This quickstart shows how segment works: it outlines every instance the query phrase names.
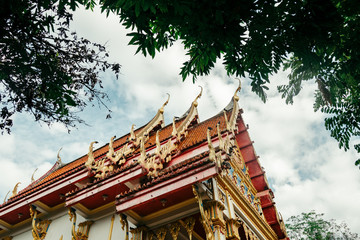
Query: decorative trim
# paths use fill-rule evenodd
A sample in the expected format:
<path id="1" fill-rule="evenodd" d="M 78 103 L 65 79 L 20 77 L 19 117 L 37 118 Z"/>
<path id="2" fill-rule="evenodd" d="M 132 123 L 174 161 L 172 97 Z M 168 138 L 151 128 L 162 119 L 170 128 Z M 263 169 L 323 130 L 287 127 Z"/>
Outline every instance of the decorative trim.
<path id="1" fill-rule="evenodd" d="M 179 220 L 180 224 L 185 228 L 189 236 L 189 240 L 192 240 L 193 231 L 195 224 L 196 221 L 195 218 L 191 217 L 189 217 L 184 220 Z"/>
<path id="2" fill-rule="evenodd" d="M 127 218 L 128 217 L 124 214 L 120 213 L 119 215 L 120 219 L 120 222 L 122 226 L 122 230 L 126 231 L 125 232 L 125 240 L 128 240 L 129 238 L 129 226 Z"/>
<path id="3" fill-rule="evenodd" d="M 178 234 L 180 230 L 180 225 L 181 227 L 180 223 L 176 222 L 171 224 L 170 223 L 169 230 L 171 235 L 173 239 L 173 240 L 177 240 Z"/>
<path id="4" fill-rule="evenodd" d="M 235 219 L 231 218 L 226 221 L 226 239 L 229 240 L 240 240 L 240 237 L 238 231 L 240 230 L 238 230 L 240 226 L 241 225 L 237 219 Z"/>
<path id="5" fill-rule="evenodd" d="M 87 240 L 89 235 L 90 228 L 93 223 L 93 221 L 86 221 L 78 224 L 78 228 L 75 232 L 76 224 L 76 210 L 73 208 L 69 208 L 68 212 L 70 221 L 72 221 L 72 228 L 71 230 L 72 240 Z"/>
<path id="6" fill-rule="evenodd" d="M 35 206 L 31 205 L 30 206 L 30 215 L 32 219 L 32 235 L 34 240 L 41 240 L 45 238 L 49 227 L 51 222 L 51 220 L 44 220 L 42 221 L 39 219 L 37 217 L 38 214 Z"/>
<path id="7" fill-rule="evenodd" d="M 166 236 L 167 229 L 166 227 L 162 227 L 156 230 L 156 236 L 158 240 L 164 240 Z"/>
<path id="8" fill-rule="evenodd" d="M 205 213 L 203 201 L 201 195 L 198 191 L 198 187 L 195 185 L 193 185 L 192 188 L 193 188 L 193 192 L 199 204 L 199 208 L 201 216 L 200 220 L 204 228 L 207 240 L 215 240 L 214 232 L 213 231 L 214 227 L 211 222 L 207 213 L 206 211 Z"/>
<path id="9" fill-rule="evenodd" d="M 134 229 L 131 229 L 130 231 L 132 235 L 131 240 L 141 240 L 145 239 L 144 236 L 147 233 L 148 229 L 146 226 L 141 226 Z"/>

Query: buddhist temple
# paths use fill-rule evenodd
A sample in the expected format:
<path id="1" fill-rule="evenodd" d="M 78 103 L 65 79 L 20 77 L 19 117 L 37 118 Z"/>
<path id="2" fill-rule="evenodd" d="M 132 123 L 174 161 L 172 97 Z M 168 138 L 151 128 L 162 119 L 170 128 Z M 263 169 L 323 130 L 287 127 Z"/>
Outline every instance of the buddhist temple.
<path id="1" fill-rule="evenodd" d="M 32 179 L 32 183 L 18 192 L 16 185 L 11 196 L 0 205 L 0 240 L 27 240 L 31 239 L 72 240 L 112 240 L 173 240 L 256 240 L 288 239 L 282 218 L 275 205 L 274 196 L 248 133 L 248 128 L 242 117 L 243 112 L 239 107 L 237 94 L 241 86 L 229 98 L 230 103 L 216 115 L 204 121 L 200 121 L 197 108 L 202 92 L 194 98 L 187 112 L 166 126 L 164 122 L 164 111 L 169 99 L 163 104 L 152 119 L 145 125 L 137 129 L 129 123 L 130 132 L 122 137 L 109 136 L 109 144 L 98 147 L 96 141 L 89 143 L 88 153 L 84 152 L 83 156 L 64 165 L 58 153 L 58 160 L 48 172 L 38 179 Z"/>

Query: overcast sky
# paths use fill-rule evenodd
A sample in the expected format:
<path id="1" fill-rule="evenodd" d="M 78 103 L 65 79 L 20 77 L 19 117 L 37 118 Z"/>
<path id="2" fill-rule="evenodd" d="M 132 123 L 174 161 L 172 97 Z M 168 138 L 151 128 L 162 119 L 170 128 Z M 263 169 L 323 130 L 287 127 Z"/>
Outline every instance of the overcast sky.
<path id="1" fill-rule="evenodd" d="M 179 73 L 183 62 L 187 59 L 180 43 L 159 54 L 153 59 L 134 54 L 137 47 L 127 45 L 129 39 L 116 17 L 112 16 L 106 17 L 98 12 L 77 11 L 72 27 L 79 35 L 102 44 L 106 43 L 112 59 L 122 65 L 119 81 L 111 74 L 104 75 L 104 88 L 112 100 L 106 104 L 113 111 L 111 119 L 106 119 L 107 111 L 97 106 L 87 108 L 81 115 L 88 125 L 82 125 L 68 133 L 62 125 L 55 124 L 50 128 L 46 125 L 39 125 L 27 114 L 16 114 L 11 136 L 5 134 L 0 137 L 0 165 L 2 169 L 0 180 L 0 202 L 4 199 L 7 192 L 12 190 L 17 182 L 21 181 L 20 190 L 30 183 L 31 176 L 36 168 L 35 179 L 39 177 L 52 167 L 56 160 L 57 151 L 62 147 L 61 155 L 63 162 L 67 163 L 85 154 L 91 141 L 99 141 L 98 147 L 106 144 L 113 135 L 121 136 L 129 132 L 132 123 L 140 127 L 151 119 L 167 98 L 166 92 L 171 95 L 170 102 L 165 108 L 165 124 L 171 123 L 173 116 L 180 116 L 189 108 L 192 101 L 199 92 L 198 84 L 204 87 L 203 95 L 199 101 L 198 109 L 201 121 L 218 113 L 228 104 L 237 86 L 237 81 L 232 77 L 228 77 L 219 60 L 210 76 L 200 78 L 194 85 L 190 79 L 182 83 Z M 276 85 L 286 83 L 286 73 L 280 73 L 272 77 L 272 84 L 268 93 L 268 101 L 265 105 L 255 94 L 251 92 L 248 79 L 243 79 L 243 87 L 240 94 L 239 106 L 244 110 L 243 118 L 250 127 L 250 135 L 275 195 L 275 201 L 278 209 L 284 218 L 313 210 L 319 213 L 325 213 L 325 218 L 333 218 L 347 223 L 353 232 L 360 233 L 359 207 L 360 197 L 360 171 L 353 163 L 358 157 L 354 151 L 345 152 L 338 149 L 337 143 L 325 129 L 323 123 L 324 116 L 321 112 L 314 113 L 312 108 L 315 85 L 311 83 L 305 84 L 302 92 L 293 105 L 286 105 L 276 91 Z"/>

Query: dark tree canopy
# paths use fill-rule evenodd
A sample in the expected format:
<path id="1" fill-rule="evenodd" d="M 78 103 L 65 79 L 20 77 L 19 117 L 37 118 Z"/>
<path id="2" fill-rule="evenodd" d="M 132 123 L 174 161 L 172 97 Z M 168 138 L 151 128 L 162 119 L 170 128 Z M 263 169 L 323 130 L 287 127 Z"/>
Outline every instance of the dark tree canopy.
<path id="1" fill-rule="evenodd" d="M 351 233 L 346 223 L 339 224 L 333 219 L 328 221 L 328 220 L 323 219 L 324 214 L 318 214 L 314 212 L 316 211 L 312 211 L 308 213 L 303 213 L 299 215 L 290 217 L 286 222 L 286 227 L 288 235 L 292 240 L 341 240 L 354 240 L 359 239 L 359 235 L 355 233 Z"/>
<path id="2" fill-rule="evenodd" d="M 277 87 L 287 103 L 292 103 L 294 98 L 301 90 L 303 81 L 316 81 L 318 85 L 315 95 L 314 109 L 329 114 L 325 121 L 325 126 L 339 143 L 339 147 L 348 151 L 351 139 L 359 140 L 360 132 L 360 5 L 357 0 L 286 0 L 270 1 L 264 0 L 256 1 L 242 0 L 238 1 L 228 0 L 200 0 L 196 1 L 186 0 L 144 0 L 138 1 L 116 0 L 100 0 L 101 9 L 108 13 L 112 12 L 118 15 L 123 25 L 132 29 L 130 44 L 138 46 L 137 52 L 154 57 L 156 52 L 168 47 L 177 39 L 182 42 L 189 58 L 183 65 L 180 72 L 184 80 L 189 76 L 195 77 L 209 74 L 217 59 L 221 59 L 229 75 L 250 78 L 252 89 L 265 102 L 270 76 L 283 68 L 290 69 L 289 84 Z M 354 148 L 360 153 L 360 144 L 355 142 Z"/>
<path id="3" fill-rule="evenodd" d="M 38 1 L 30 0 L 0 0 L 0 56 L 0 99 L 1 103 L 0 110 L 0 130 L 10 132 L 13 114 L 17 112 L 29 112 L 34 116 L 35 120 L 45 122 L 49 124 L 53 122 L 63 122 L 67 127 L 83 121 L 77 117 L 75 112 L 83 109 L 87 102 L 97 99 L 101 103 L 106 94 L 99 90 L 101 86 L 100 72 L 110 69 L 117 74 L 120 68 L 119 64 L 111 64 L 106 61 L 107 53 L 104 46 L 79 37 L 69 31 L 69 26 L 72 16 L 68 9 L 70 7 L 75 9 L 75 2 L 64 2 L 59 6 L 58 0 L 42 0 Z"/>

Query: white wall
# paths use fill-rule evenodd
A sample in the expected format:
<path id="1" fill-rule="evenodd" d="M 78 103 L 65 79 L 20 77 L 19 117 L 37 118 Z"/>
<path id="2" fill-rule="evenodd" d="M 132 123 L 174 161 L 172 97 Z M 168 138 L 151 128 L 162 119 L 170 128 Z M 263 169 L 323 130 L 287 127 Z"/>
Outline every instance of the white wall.
<path id="1" fill-rule="evenodd" d="M 71 240 L 71 233 L 72 223 L 69 219 L 68 211 L 64 211 L 50 218 L 52 221 L 49 227 L 45 240 L 59 240 L 63 235 L 63 240 Z M 112 215 L 109 215 L 94 222 L 90 229 L 89 236 L 88 240 L 108 240 L 109 233 L 111 224 L 111 219 Z M 122 230 L 119 216 L 116 213 L 113 227 L 112 236 L 111 240 L 125 240 L 125 231 Z M 31 240 L 33 239 L 31 231 L 31 228 L 28 228 L 25 232 L 20 230 L 10 235 L 13 236 L 13 240 Z M 76 227 L 80 222 L 87 221 L 77 213 L 77 218 Z M 129 228 L 130 226 L 134 227 L 129 221 Z M 129 234 L 129 239 L 131 238 L 131 234 Z"/>
<path id="2" fill-rule="evenodd" d="M 88 240 L 107 240 L 109 235 L 111 223 L 111 219 L 112 215 L 105 217 L 96 221 L 91 227 L 89 238 Z M 116 213 L 113 227 L 112 236 L 111 240 L 124 240 L 125 238 L 125 231 L 122 230 L 120 220 L 120 218 Z M 131 237 L 131 235 L 129 235 L 129 240 Z"/>

